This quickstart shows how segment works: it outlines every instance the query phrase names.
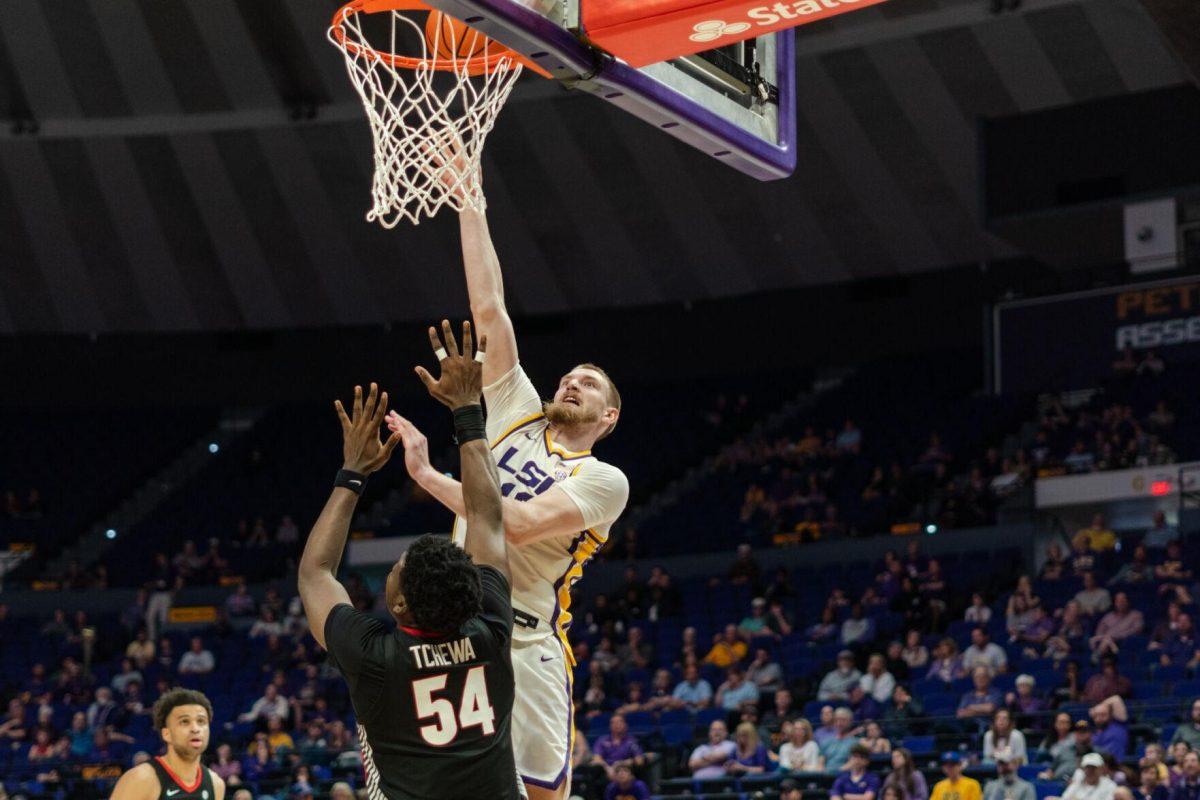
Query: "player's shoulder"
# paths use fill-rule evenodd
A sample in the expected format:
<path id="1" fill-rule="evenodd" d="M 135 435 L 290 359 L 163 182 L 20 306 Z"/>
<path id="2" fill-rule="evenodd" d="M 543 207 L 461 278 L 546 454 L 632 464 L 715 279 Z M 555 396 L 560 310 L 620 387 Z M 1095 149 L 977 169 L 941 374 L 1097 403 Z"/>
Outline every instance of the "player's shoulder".
<path id="1" fill-rule="evenodd" d="M 574 477 L 586 476 L 591 479 L 601 479 L 628 488 L 628 480 L 624 472 L 618 467 L 594 457 L 590 457 L 578 464 Z"/>
<path id="2" fill-rule="evenodd" d="M 158 775 L 151 762 L 146 762 L 125 771 L 122 775 L 113 791 L 112 800 L 143 800 L 143 798 L 157 798 L 161 794 L 162 788 Z"/>

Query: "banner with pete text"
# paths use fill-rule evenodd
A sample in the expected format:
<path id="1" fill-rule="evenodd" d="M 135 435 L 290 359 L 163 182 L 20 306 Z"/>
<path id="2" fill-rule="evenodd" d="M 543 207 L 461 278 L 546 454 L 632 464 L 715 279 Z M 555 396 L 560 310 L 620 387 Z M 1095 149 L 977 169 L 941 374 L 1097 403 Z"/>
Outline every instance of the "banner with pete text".
<path id="1" fill-rule="evenodd" d="M 1021 393 L 1086 388 L 1112 375 L 1112 363 L 1126 346 L 1132 348 L 1137 359 L 1154 350 L 1168 364 L 1200 360 L 1200 278 L 1193 277 L 1139 284 L 997 304 L 993 312 L 993 371 L 996 391 Z"/>

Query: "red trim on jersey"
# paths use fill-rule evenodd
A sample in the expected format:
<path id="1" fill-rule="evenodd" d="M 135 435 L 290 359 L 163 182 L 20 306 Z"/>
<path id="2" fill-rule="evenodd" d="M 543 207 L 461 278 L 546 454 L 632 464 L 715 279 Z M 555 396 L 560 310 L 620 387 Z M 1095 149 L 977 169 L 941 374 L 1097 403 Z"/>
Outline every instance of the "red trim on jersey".
<path id="1" fill-rule="evenodd" d="M 198 766 L 195 783 L 191 786 L 187 786 L 175 772 L 171 768 L 164 757 L 156 757 L 156 759 L 163 768 L 183 791 L 190 794 L 196 791 L 200 786 L 202 782 L 204 773 L 204 766 L 198 762 Z"/>
<path id="2" fill-rule="evenodd" d="M 404 632 L 416 637 L 429 639 L 440 638 L 445 638 L 445 635 L 440 633 L 428 631 L 414 627 L 401 625 L 400 628 Z"/>

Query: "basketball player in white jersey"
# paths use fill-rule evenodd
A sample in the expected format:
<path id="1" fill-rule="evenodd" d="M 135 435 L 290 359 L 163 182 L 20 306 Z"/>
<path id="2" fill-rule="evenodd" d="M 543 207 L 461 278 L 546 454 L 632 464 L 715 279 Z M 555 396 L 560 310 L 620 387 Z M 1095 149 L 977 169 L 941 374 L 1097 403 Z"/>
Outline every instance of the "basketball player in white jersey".
<path id="1" fill-rule="evenodd" d="M 544 403 L 519 363 L 514 329 L 505 307 L 501 270 L 483 213 L 468 210 L 460 215 L 463 254 L 472 313 L 478 334 L 488 336 L 489 350 L 483 369 L 486 431 L 500 472 L 504 523 L 508 540 L 514 616 L 512 659 L 516 684 L 512 731 L 516 764 L 532 800 L 566 798 L 570 783 L 570 758 L 574 733 L 571 678 L 574 661 L 565 635 L 570 622 L 570 590 L 593 555 L 606 541 L 611 527 L 628 500 L 628 481 L 620 470 L 590 455 L 594 444 L 612 432 L 620 415 L 620 396 L 606 372 L 593 364 L 579 364 L 561 378 L 550 403 Z M 393 413 L 388 426 L 402 435 L 410 477 L 457 515 L 453 536 L 461 545 L 465 533 L 462 484 L 430 466 L 425 438 L 407 421 Z M 423 381 L 433 380 L 419 368 Z"/>

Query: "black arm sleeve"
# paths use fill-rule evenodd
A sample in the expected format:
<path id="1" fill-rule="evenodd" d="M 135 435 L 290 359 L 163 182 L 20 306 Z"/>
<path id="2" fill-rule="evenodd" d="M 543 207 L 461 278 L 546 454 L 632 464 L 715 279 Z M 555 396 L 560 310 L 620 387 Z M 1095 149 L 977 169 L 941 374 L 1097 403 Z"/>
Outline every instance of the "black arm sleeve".
<path id="1" fill-rule="evenodd" d="M 389 628 L 381 621 L 356 610 L 348 604 L 339 604 L 332 609 L 326 620 L 325 631 L 326 645 L 331 663 L 341 672 L 347 682 L 357 714 L 362 721 L 369 716 L 369 710 L 377 705 L 374 701 L 383 690 L 387 671 L 385 660 L 385 643 L 390 634 Z"/>
<path id="2" fill-rule="evenodd" d="M 510 637 L 513 625 L 513 615 L 511 599 L 511 590 L 508 582 L 500 572 L 491 566 L 481 565 L 479 569 L 481 579 L 483 599 L 482 604 L 483 611 L 482 616 L 491 623 L 501 625 L 506 636 Z"/>

